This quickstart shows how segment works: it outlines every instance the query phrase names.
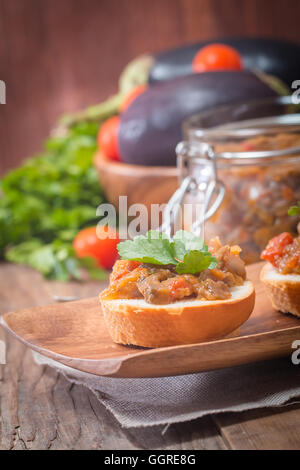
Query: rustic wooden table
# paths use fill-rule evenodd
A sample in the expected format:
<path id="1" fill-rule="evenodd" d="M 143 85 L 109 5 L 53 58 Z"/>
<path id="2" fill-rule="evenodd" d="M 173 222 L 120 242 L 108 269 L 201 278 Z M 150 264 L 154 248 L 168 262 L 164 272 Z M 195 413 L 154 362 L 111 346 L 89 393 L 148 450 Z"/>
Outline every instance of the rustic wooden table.
<path id="1" fill-rule="evenodd" d="M 162 427 L 126 430 L 121 428 L 117 421 L 96 399 L 88 389 L 68 382 L 63 376 L 47 366 L 39 366 L 34 362 L 30 351 L 0 330 L 0 339 L 5 339 L 7 347 L 7 364 L 0 367 L 0 449 L 104 449 L 108 450 L 165 449 L 300 449 L 300 405 L 293 405 L 279 409 L 257 410 L 235 414 L 230 413 L 202 418 L 191 422 L 171 426 L 162 434 Z M 84 297 L 97 295 L 101 287 L 98 282 L 90 282 L 82 284 L 70 283 L 47 282 L 37 273 L 24 267 L 2 264 L 0 268 L 0 314 L 12 310 L 38 305 L 45 305 L 53 302 L 53 295 L 73 295 Z"/>

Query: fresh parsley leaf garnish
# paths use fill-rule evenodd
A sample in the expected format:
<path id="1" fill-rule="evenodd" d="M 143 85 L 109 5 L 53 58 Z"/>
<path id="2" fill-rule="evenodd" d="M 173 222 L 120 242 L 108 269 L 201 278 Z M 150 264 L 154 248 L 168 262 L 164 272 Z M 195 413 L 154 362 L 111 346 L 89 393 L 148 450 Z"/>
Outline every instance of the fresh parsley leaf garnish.
<path id="1" fill-rule="evenodd" d="M 203 239 L 195 236 L 193 233 L 183 230 L 178 230 L 173 237 L 174 243 L 181 242 L 185 245 L 186 252 L 193 250 L 202 250 L 205 246 Z M 207 252 L 207 248 L 206 246 L 206 250 Z"/>
<path id="2" fill-rule="evenodd" d="M 295 215 L 300 216 L 300 201 L 298 201 L 296 206 L 291 206 L 288 211 L 288 215 L 292 215 L 291 216 Z"/>
<path id="3" fill-rule="evenodd" d="M 170 242 L 163 235 L 159 236 L 153 234 L 153 230 L 151 235 L 150 231 L 144 236 L 135 237 L 134 241 L 128 240 L 118 244 L 118 251 L 120 256 L 124 259 L 128 259 L 146 263 L 156 264 L 159 265 L 176 264 L 176 260 L 173 258 L 171 246 Z M 154 232 L 157 234 L 160 232 Z"/>
<path id="4" fill-rule="evenodd" d="M 217 267 L 217 261 L 209 252 L 205 252 L 194 250 L 192 250 L 184 256 L 183 261 L 176 266 L 176 271 L 180 274 L 195 274 L 204 270 L 209 269 L 213 269 Z"/>
<path id="5" fill-rule="evenodd" d="M 121 258 L 130 260 L 159 265 L 165 265 L 172 264 L 176 266 L 176 271 L 180 274 L 187 273 L 194 274 L 202 271 L 206 269 L 212 269 L 217 267 L 217 261 L 208 250 L 208 248 L 201 238 L 197 237 L 191 233 L 183 230 L 181 230 L 176 233 L 171 241 L 163 234 L 157 231 L 150 231 L 144 236 L 135 237 L 134 240 L 129 240 L 119 243 L 118 250 Z"/>

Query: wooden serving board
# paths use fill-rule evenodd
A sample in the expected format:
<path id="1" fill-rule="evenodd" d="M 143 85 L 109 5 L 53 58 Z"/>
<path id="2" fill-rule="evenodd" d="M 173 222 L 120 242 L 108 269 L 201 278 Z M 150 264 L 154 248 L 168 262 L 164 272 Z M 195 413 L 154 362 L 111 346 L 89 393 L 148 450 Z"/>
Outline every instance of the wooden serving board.
<path id="1" fill-rule="evenodd" d="M 252 315 L 233 337 L 211 342 L 154 349 L 123 346 L 112 342 L 106 329 L 98 297 L 78 301 L 22 310 L 5 314 L 0 322 L 4 328 L 30 348 L 67 366 L 97 375 L 116 377 L 153 377 L 186 374 L 240 365 L 290 355 L 292 351 L 292 342 L 300 339 L 300 320 L 290 315 L 284 315 L 274 310 L 259 280 L 259 274 L 263 263 L 258 263 L 248 267 L 248 277 L 254 283 L 256 291 L 256 304 Z"/>

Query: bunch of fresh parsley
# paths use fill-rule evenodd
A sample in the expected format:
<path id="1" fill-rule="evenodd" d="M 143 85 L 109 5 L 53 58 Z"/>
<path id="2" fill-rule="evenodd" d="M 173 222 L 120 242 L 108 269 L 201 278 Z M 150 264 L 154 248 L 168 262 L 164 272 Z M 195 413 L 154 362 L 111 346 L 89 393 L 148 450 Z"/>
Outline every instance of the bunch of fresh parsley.
<path id="1" fill-rule="evenodd" d="M 135 237 L 134 239 L 119 243 L 118 247 L 118 251 L 122 259 L 134 260 L 140 262 L 161 265 L 175 265 L 177 273 L 182 274 L 195 274 L 206 269 L 213 269 L 217 267 L 217 262 L 216 258 L 212 256 L 203 240 L 190 232 L 182 230 L 176 232 L 171 242 L 163 233 L 151 230 L 144 236 Z"/>
<path id="2" fill-rule="evenodd" d="M 99 126 L 95 123 L 83 122 L 71 128 L 62 136 L 53 137 L 46 141 L 44 152 L 28 160 L 20 167 L 8 173 L 1 181 L 0 216 L 0 258 L 14 262 L 29 265 L 40 271 L 48 278 L 63 280 L 71 278 L 81 279 L 80 267 L 84 265 L 93 277 L 103 278 L 104 271 L 96 268 L 92 260 L 80 260 L 76 257 L 72 247 L 72 242 L 76 234 L 83 227 L 94 223 L 97 206 L 103 201 L 103 194 L 92 161 L 97 145 L 97 134 Z"/>

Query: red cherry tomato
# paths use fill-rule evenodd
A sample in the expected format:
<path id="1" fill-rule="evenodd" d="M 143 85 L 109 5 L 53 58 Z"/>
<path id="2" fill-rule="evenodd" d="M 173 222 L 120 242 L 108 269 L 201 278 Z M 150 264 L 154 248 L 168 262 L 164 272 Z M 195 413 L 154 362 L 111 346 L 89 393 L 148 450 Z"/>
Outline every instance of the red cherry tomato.
<path id="1" fill-rule="evenodd" d="M 293 238 L 288 232 L 284 232 L 279 235 L 271 239 L 268 244 L 265 250 L 261 253 L 261 258 L 268 261 L 272 264 L 276 265 L 276 260 L 281 257 L 283 256 L 285 247 L 290 244 L 293 243 Z"/>
<path id="2" fill-rule="evenodd" d="M 98 136 L 98 145 L 100 149 L 104 152 L 107 157 L 113 160 L 120 161 L 120 156 L 118 142 L 118 133 L 120 122 L 120 116 L 114 116 L 103 123 L 99 131 Z"/>
<path id="3" fill-rule="evenodd" d="M 201 72 L 223 70 L 240 70 L 243 68 L 243 64 L 242 59 L 239 53 L 233 48 L 229 46 L 221 44 L 212 44 L 202 48 L 194 57 L 192 65 L 193 71 L 198 73 Z"/>
<path id="4" fill-rule="evenodd" d="M 78 258 L 85 257 L 92 257 L 97 260 L 99 266 L 109 270 L 112 267 L 118 257 L 117 245 L 120 241 L 118 237 L 118 233 L 112 228 L 105 226 L 94 227 L 85 228 L 78 233 L 73 242 L 73 247 Z"/>
<path id="5" fill-rule="evenodd" d="M 144 92 L 147 88 L 147 86 L 145 85 L 139 85 L 135 87 L 126 95 L 125 95 L 120 105 L 120 112 L 124 112 L 138 96 Z"/>

